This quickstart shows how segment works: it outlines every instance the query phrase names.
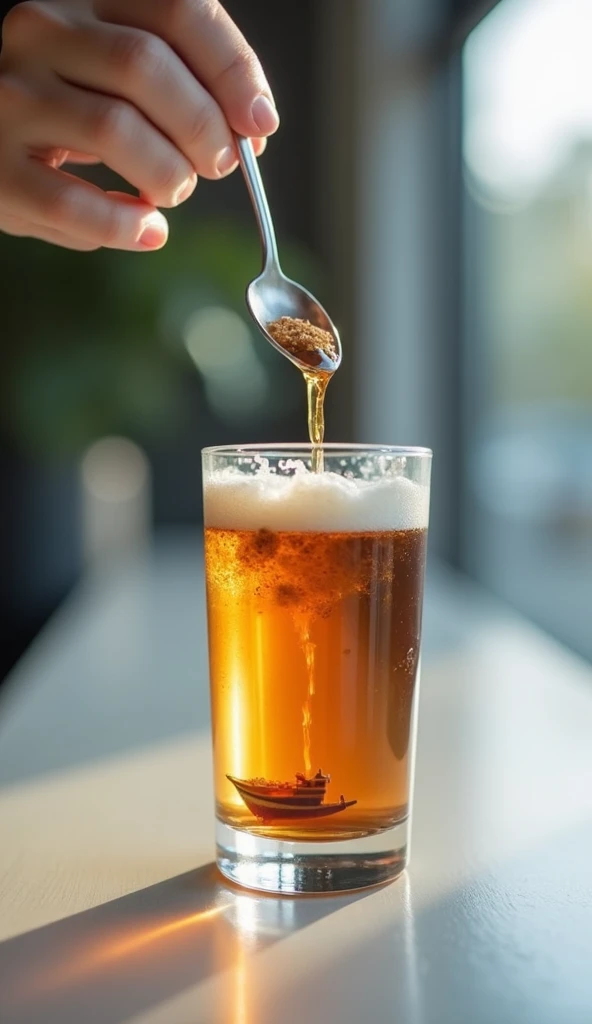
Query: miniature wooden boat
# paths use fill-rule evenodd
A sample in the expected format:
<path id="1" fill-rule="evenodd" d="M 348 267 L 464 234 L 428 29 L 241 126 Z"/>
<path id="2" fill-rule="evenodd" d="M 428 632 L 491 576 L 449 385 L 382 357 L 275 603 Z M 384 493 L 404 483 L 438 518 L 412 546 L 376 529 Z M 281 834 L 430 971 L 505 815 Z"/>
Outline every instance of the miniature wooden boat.
<path id="1" fill-rule="evenodd" d="M 356 800 L 346 801 L 342 796 L 339 802 L 324 804 L 327 785 L 331 778 L 319 771 L 315 776 L 309 779 L 301 773 L 297 773 L 295 784 L 287 782 L 273 782 L 263 779 L 242 780 L 229 775 L 227 777 L 237 790 L 246 805 L 257 818 L 267 822 L 289 819 L 318 818 L 338 813 L 356 804 Z"/>

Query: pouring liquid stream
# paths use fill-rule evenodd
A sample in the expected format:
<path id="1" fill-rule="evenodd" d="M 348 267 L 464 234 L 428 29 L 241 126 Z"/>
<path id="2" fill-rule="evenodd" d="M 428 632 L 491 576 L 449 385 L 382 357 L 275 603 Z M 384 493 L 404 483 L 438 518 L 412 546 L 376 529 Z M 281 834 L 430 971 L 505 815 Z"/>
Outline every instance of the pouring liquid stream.
<path id="1" fill-rule="evenodd" d="M 324 469 L 323 445 L 325 425 L 324 418 L 324 399 L 329 382 L 338 365 L 337 354 L 331 337 L 327 332 L 314 327 L 308 322 L 285 317 L 266 326 L 273 338 L 293 355 L 297 355 L 300 368 L 306 384 L 307 398 L 307 418 L 309 438 L 311 443 L 311 468 L 314 473 L 321 473 Z M 314 624 L 308 611 L 295 620 L 305 667 L 306 690 L 302 707 L 303 762 L 305 777 L 310 777 L 312 769 L 313 723 L 313 701 L 315 693 L 315 643 L 311 634 Z M 319 334 L 321 344 L 316 344 Z"/>
<path id="2" fill-rule="evenodd" d="M 313 472 L 324 472 L 323 445 L 325 426 L 324 419 L 324 401 L 326 392 L 332 373 L 325 370 L 312 369 L 308 371 L 303 371 L 307 391 L 308 425 L 309 438 L 312 446 L 311 455 L 311 467 Z M 305 774 L 310 777 L 312 767 L 311 753 L 312 739 L 312 704 L 315 691 L 315 645 L 310 636 L 311 623 L 307 619 L 300 624 L 300 638 L 307 671 L 307 690 L 302 710 L 303 748 Z"/>
<path id="3" fill-rule="evenodd" d="M 289 358 L 293 360 L 301 371 L 306 382 L 308 411 L 308 428 L 309 438 L 312 446 L 311 459 L 313 472 L 323 472 L 323 457 L 322 446 L 324 438 L 324 397 L 330 378 L 339 366 L 340 356 L 334 337 L 330 332 L 307 321 L 287 316 L 284 316 L 266 325 L 267 332 L 276 344 L 282 347 Z"/>
<path id="4" fill-rule="evenodd" d="M 312 468 L 314 472 L 323 472 L 323 456 L 322 445 L 324 438 L 325 425 L 324 420 L 324 400 L 327 387 L 332 373 L 319 370 L 311 370 L 302 372 L 306 382 L 308 413 L 308 431 L 312 449 L 311 456 Z"/>

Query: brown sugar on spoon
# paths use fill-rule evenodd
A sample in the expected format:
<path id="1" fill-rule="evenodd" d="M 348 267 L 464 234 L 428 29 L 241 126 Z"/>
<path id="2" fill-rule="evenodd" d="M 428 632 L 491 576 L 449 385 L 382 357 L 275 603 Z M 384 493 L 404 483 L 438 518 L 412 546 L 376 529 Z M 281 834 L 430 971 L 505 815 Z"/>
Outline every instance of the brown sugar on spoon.
<path id="1" fill-rule="evenodd" d="M 328 331 L 318 327 L 306 320 L 284 316 L 266 325 L 266 329 L 276 343 L 303 362 L 312 364 L 312 357 L 316 354 L 320 353 L 333 363 L 337 362 L 338 356 L 332 334 Z"/>

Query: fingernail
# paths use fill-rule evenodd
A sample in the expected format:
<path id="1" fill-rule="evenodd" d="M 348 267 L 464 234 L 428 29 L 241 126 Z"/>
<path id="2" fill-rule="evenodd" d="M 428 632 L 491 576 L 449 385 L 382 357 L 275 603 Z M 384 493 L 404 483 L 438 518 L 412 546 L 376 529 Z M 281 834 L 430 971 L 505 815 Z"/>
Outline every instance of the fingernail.
<path id="1" fill-rule="evenodd" d="M 173 205 L 176 206 L 180 204 L 190 197 L 194 191 L 197 183 L 197 176 L 193 175 L 185 182 L 173 196 Z"/>
<path id="2" fill-rule="evenodd" d="M 216 167 L 218 175 L 222 177 L 227 174 L 236 166 L 238 162 L 235 150 L 232 147 L 228 146 L 219 153 Z"/>
<path id="3" fill-rule="evenodd" d="M 141 249 L 157 249 L 162 247 L 168 239 L 168 224 L 165 218 L 159 213 L 154 213 L 144 220 L 142 230 L 137 242 L 137 246 Z"/>
<path id="4" fill-rule="evenodd" d="M 261 95 L 254 100 L 251 110 L 252 118 L 257 128 L 261 133 L 266 135 L 275 132 L 279 126 L 279 117 L 275 107 L 268 97 Z"/>

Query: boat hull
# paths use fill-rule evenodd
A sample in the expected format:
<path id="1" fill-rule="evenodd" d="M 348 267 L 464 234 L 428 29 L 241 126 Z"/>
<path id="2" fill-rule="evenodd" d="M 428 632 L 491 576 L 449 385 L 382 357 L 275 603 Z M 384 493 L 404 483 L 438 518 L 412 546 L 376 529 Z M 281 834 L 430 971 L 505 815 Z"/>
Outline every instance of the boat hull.
<path id="1" fill-rule="evenodd" d="M 268 823 L 284 820 L 307 820 L 329 816 L 340 812 L 357 803 L 356 799 L 342 803 L 324 804 L 314 807 L 309 807 L 264 803 L 253 798 L 243 796 L 243 800 L 251 812 L 259 819 Z"/>
<path id="2" fill-rule="evenodd" d="M 262 786 L 228 776 L 248 808 L 259 819 L 267 823 L 283 820 L 298 820 L 325 817 L 338 813 L 356 804 L 356 800 L 325 804 L 323 803 L 325 792 L 324 787 L 284 787 Z"/>

